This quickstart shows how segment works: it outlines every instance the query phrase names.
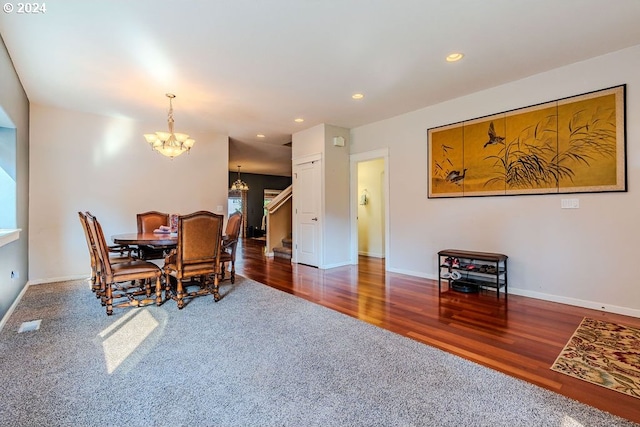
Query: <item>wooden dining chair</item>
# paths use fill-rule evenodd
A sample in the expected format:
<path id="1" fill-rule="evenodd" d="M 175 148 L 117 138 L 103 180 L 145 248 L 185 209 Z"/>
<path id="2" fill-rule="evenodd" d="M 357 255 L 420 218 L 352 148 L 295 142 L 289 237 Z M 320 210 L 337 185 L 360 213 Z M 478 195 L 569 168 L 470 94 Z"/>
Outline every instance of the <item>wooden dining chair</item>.
<path id="1" fill-rule="evenodd" d="M 221 266 L 220 279 L 224 281 L 227 268 L 227 263 L 230 263 L 231 270 L 230 273 L 230 280 L 233 285 L 235 282 L 235 264 L 236 252 L 242 220 L 243 217 L 241 212 L 235 212 L 229 216 L 229 217 L 225 231 L 221 244 L 221 249 L 220 260 Z"/>
<path id="2" fill-rule="evenodd" d="M 177 246 L 165 259 L 165 263 L 163 268 L 165 276 L 165 299 L 175 299 L 180 310 L 184 307 L 184 298 L 212 294 L 216 302 L 220 300 L 218 287 L 219 279 L 221 243 L 223 216 L 206 211 L 199 211 L 191 214 L 183 215 L 178 217 L 178 239 Z"/>
<path id="3" fill-rule="evenodd" d="M 90 277 L 92 291 L 96 292 L 96 296 L 100 297 L 101 286 L 100 282 L 99 265 L 99 261 L 95 242 L 89 227 L 87 215 L 91 215 L 90 212 L 83 212 L 79 211 L 78 214 L 85 236 L 89 252 L 91 269 L 91 279 Z M 125 245 L 109 245 L 108 248 L 111 263 L 128 262 L 132 260 L 131 253 L 131 248 Z"/>
<path id="4" fill-rule="evenodd" d="M 136 214 L 137 222 L 137 233 L 150 233 L 162 226 L 169 226 L 169 214 L 156 211 L 149 211 L 147 212 Z M 158 259 L 163 259 L 165 255 L 163 248 L 158 248 L 148 245 L 139 245 L 138 247 L 137 256 L 141 259 L 145 260 Z"/>
<path id="5" fill-rule="evenodd" d="M 87 222 L 92 236 L 96 244 L 101 286 L 103 290 L 103 299 L 107 315 L 113 315 L 113 307 L 136 307 L 148 305 L 154 302 L 159 306 L 162 302 L 162 289 L 161 282 L 162 272 L 160 268 L 151 262 L 137 259 L 127 262 L 114 263 L 110 260 L 107 243 L 100 223 L 93 215 L 87 214 Z M 155 300 L 151 295 L 151 283 L 155 279 Z"/>

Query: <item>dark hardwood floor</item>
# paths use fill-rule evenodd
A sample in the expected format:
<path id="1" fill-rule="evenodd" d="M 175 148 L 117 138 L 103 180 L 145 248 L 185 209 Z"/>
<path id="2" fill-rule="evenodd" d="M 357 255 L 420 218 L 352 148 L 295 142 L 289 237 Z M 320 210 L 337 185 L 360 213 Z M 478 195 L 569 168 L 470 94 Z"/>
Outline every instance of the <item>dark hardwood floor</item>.
<path id="1" fill-rule="evenodd" d="M 537 385 L 640 424 L 640 400 L 635 398 L 552 371 L 550 367 L 584 317 L 588 317 L 616 322 L 634 327 L 640 327 L 640 319 L 513 295 L 498 300 L 493 292 L 466 294 L 451 291 L 438 295 L 437 281 L 388 272 L 384 271 L 384 260 L 360 256 L 358 265 L 322 270 L 263 255 L 264 241 L 245 239 L 238 246 L 236 269 L 238 274 L 421 342 Z"/>

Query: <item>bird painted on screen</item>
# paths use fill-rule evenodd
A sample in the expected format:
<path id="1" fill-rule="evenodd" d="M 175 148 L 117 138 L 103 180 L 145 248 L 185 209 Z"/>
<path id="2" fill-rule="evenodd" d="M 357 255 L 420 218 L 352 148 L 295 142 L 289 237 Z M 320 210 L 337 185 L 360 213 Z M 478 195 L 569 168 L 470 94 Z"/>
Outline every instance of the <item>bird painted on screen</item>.
<path id="1" fill-rule="evenodd" d="M 491 122 L 488 130 L 489 140 L 485 143 L 483 148 L 485 148 L 489 145 L 493 145 L 504 141 L 505 137 L 499 136 L 497 135 L 495 131 L 493 122 Z"/>
<path id="2" fill-rule="evenodd" d="M 461 182 L 465 177 L 467 169 L 465 168 L 462 173 L 454 177 L 450 180 L 450 182 L 460 185 Z"/>
<path id="3" fill-rule="evenodd" d="M 446 181 L 451 182 L 453 182 L 451 181 L 461 175 L 459 170 L 455 170 L 450 172 L 449 172 L 447 176 L 445 178 Z"/>

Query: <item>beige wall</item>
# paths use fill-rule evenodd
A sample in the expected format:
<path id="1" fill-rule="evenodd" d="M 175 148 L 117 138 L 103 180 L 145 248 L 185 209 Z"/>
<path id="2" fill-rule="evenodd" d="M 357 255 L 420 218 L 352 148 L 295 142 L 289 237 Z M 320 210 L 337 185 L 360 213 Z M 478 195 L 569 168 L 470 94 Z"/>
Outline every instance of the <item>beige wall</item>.
<path id="1" fill-rule="evenodd" d="M 640 288 L 634 268 L 639 254 L 640 228 L 638 221 L 640 209 L 640 68 L 640 46 L 631 48 L 575 64 L 382 121 L 352 129 L 352 154 L 389 147 L 390 210 L 389 255 L 386 266 L 391 271 L 432 278 L 437 277 L 437 251 L 452 248 L 506 253 L 509 257 L 509 288 L 511 292 L 544 299 L 640 316 Z M 627 160 L 628 192 L 581 194 L 569 196 L 579 199 L 580 209 L 561 209 L 561 199 L 568 195 L 540 195 L 446 199 L 427 199 L 427 129 L 434 127 L 618 85 L 627 83 Z"/>
<path id="2" fill-rule="evenodd" d="M 293 164 L 296 164 L 296 160 L 307 156 L 319 154 L 320 156 L 324 151 L 324 144 L 325 126 L 321 124 L 293 134 L 292 137 L 292 154 Z"/>
<path id="3" fill-rule="evenodd" d="M 191 152 L 171 160 L 152 151 L 141 135 L 155 129 L 158 125 L 77 112 L 34 104 L 31 110 L 30 196 L 31 200 L 29 223 L 34 232 L 29 235 L 30 281 L 35 283 L 86 276 L 89 270 L 88 249 L 76 212 L 89 209 L 101 221 L 108 241 L 112 234 L 136 231 L 136 213 L 153 210 L 175 213 L 189 213 L 201 209 L 217 212 L 219 205 L 226 217 L 228 174 L 228 136 L 190 132 L 196 143 Z"/>
<path id="4" fill-rule="evenodd" d="M 331 268 L 351 263 L 348 242 L 350 232 L 350 219 L 349 188 L 350 178 L 349 161 L 350 133 L 349 129 L 325 124 L 323 169 L 324 192 L 323 209 L 324 218 L 323 237 L 324 245 L 323 268 Z M 345 140 L 345 147 L 332 145 L 335 136 L 342 136 Z"/>

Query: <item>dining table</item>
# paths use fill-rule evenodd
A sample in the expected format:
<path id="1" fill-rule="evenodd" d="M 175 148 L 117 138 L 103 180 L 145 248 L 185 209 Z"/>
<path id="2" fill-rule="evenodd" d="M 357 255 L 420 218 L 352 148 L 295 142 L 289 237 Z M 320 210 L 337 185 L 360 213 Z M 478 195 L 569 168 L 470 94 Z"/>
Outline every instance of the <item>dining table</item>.
<path id="1" fill-rule="evenodd" d="M 112 236 L 112 240 L 116 244 L 135 246 L 145 245 L 159 248 L 170 249 L 176 247 L 178 242 L 177 233 L 153 233 L 155 232 L 137 233 L 131 233 L 117 234 Z"/>

